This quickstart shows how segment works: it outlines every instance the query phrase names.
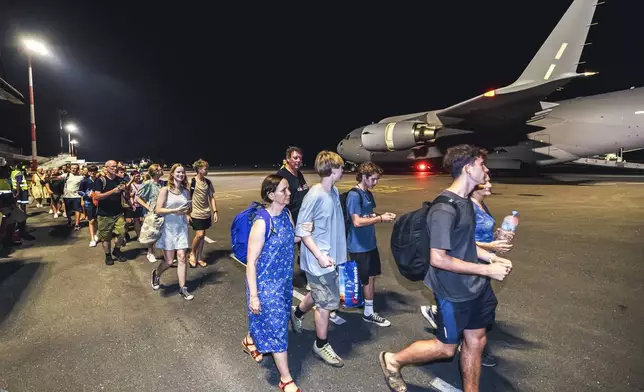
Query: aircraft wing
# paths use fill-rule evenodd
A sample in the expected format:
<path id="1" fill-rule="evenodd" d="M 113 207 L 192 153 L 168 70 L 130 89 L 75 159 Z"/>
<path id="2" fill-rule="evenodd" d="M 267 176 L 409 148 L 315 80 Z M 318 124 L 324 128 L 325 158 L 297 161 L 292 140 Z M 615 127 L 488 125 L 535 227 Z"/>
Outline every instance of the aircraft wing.
<path id="1" fill-rule="evenodd" d="M 24 96 L 8 83 L 0 77 L 0 99 L 7 100 L 12 103 L 17 104 L 23 104 L 26 102 Z"/>
<path id="2" fill-rule="evenodd" d="M 493 130 L 511 124 L 530 122 L 545 117 L 557 104 L 542 101 L 546 97 L 574 78 L 593 75 L 594 73 L 578 73 L 577 70 L 595 10 L 598 4 L 597 0 L 574 0 L 535 56 L 518 79 L 510 85 L 488 92 L 433 113 L 429 112 L 396 116 L 381 120 L 381 122 L 422 120 L 423 116 L 431 122 L 429 117 L 435 115 L 444 126 L 477 131 Z"/>

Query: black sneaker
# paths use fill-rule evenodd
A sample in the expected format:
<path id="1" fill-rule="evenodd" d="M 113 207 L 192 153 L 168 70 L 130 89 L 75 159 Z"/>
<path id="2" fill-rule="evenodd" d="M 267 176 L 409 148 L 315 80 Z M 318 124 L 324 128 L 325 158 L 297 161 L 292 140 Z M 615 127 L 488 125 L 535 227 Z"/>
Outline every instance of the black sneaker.
<path id="1" fill-rule="evenodd" d="M 116 249 L 112 252 L 112 256 L 116 258 L 119 262 L 124 262 L 128 260 L 123 256 L 123 255 L 120 250 L 116 250 Z"/>
<path id="2" fill-rule="evenodd" d="M 111 255 L 110 254 L 106 254 L 105 257 L 105 264 L 108 265 L 113 265 L 114 263 L 114 261 Z"/>
<path id="3" fill-rule="evenodd" d="M 152 272 L 151 279 L 151 285 L 153 289 L 154 290 L 158 290 L 160 287 L 160 278 L 158 274 L 156 269 L 155 268 Z"/>
<path id="4" fill-rule="evenodd" d="M 487 352 L 487 350 L 484 350 L 482 357 L 481 365 L 487 367 L 493 367 L 497 365 L 497 361 L 495 357 Z"/>

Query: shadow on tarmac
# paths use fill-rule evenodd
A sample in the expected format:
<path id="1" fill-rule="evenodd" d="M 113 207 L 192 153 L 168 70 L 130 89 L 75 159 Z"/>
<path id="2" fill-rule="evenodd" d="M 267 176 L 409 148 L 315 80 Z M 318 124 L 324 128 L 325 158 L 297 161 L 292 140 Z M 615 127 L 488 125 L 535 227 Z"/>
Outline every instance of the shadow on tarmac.
<path id="1" fill-rule="evenodd" d="M 13 311 L 21 297 L 26 296 L 25 294 L 30 284 L 44 264 L 38 260 L 31 260 L 27 261 L 18 259 L 16 260 L 8 260 L 0 262 L 0 326 L 8 318 L 9 314 Z"/>

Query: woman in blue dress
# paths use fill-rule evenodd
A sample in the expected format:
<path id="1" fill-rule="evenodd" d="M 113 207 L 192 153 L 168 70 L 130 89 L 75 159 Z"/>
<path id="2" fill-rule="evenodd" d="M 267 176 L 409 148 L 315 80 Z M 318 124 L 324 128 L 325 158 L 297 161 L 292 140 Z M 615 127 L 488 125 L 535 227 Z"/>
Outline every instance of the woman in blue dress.
<path id="1" fill-rule="evenodd" d="M 257 362 L 262 361 L 262 354 L 272 353 L 277 368 L 280 374 L 280 389 L 287 392 L 300 392 L 290 374 L 287 358 L 288 338 L 288 328 L 293 292 L 292 283 L 294 252 L 294 243 L 301 239 L 294 235 L 293 222 L 287 207 L 290 201 L 289 182 L 283 177 L 276 175 L 270 175 L 262 182 L 261 193 L 262 200 L 267 203 L 266 210 L 269 214 L 271 225 L 267 227 L 265 220 L 258 215 L 255 219 L 250 232 L 247 256 L 246 276 L 249 325 L 249 332 L 242 342 L 243 350 Z M 266 230 L 270 230 L 267 241 L 265 241 Z"/>

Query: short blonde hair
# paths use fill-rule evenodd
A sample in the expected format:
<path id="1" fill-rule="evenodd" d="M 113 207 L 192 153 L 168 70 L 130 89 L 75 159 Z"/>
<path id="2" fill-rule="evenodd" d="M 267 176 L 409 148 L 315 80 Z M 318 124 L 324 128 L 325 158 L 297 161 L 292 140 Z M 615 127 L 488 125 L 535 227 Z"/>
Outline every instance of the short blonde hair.
<path id="1" fill-rule="evenodd" d="M 157 171 L 160 167 L 160 165 L 158 164 L 153 164 L 149 166 L 147 174 L 151 177 L 157 176 L 156 175 Z"/>
<path id="2" fill-rule="evenodd" d="M 344 161 L 341 156 L 336 153 L 331 151 L 323 150 L 317 154 L 315 161 L 314 167 L 318 175 L 322 178 L 330 176 L 332 169 L 337 169 L 343 167 Z"/>
<path id="3" fill-rule="evenodd" d="M 208 162 L 202 159 L 200 159 L 195 162 L 194 162 L 193 166 L 196 172 L 202 168 L 208 168 L 209 166 Z"/>

